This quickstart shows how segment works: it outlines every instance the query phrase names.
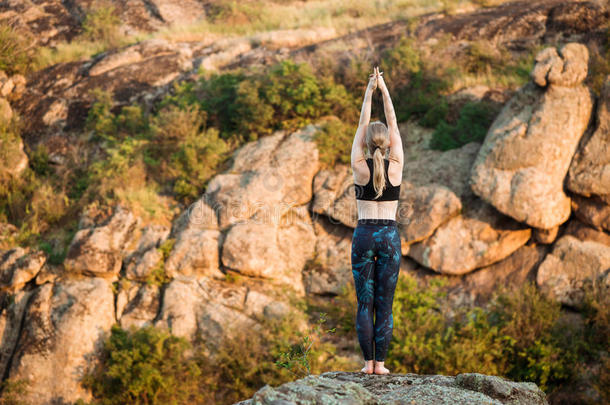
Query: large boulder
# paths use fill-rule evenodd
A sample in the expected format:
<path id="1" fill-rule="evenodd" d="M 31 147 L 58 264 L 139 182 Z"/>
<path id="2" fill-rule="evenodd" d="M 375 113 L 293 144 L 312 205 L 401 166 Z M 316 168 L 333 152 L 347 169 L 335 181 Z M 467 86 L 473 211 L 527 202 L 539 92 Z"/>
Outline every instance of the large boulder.
<path id="1" fill-rule="evenodd" d="M 205 201 L 205 195 L 187 208 L 173 223 L 169 238 L 174 240 L 175 242 L 165 264 L 165 272 L 169 277 L 184 276 L 201 276 L 205 275 L 223 277 L 220 269 L 219 252 L 222 241 L 222 236 L 219 230 L 216 212 Z M 158 253 L 148 253 L 153 256 Z"/>
<path id="2" fill-rule="evenodd" d="M 42 404 L 73 402 L 80 398 L 91 400 L 92 396 L 81 384 L 81 379 L 95 364 L 101 353 L 104 339 L 115 321 L 114 314 L 114 297 L 110 281 L 99 278 L 84 278 L 44 284 L 35 291 L 28 303 L 19 340 L 12 358 L 8 377 L 15 380 L 24 379 L 31 381 L 26 393 L 22 399 L 31 403 Z"/>
<path id="3" fill-rule="evenodd" d="M 499 213 L 492 207 L 479 199 L 473 199 L 469 202 L 464 204 L 466 208 L 462 214 L 451 219 L 436 230 L 433 235 L 421 242 L 416 243 L 410 246 L 408 255 L 424 266 L 440 273 L 456 275 L 467 273 L 475 269 L 486 266 L 504 259 L 526 243 L 532 234 L 530 229 Z"/>
<path id="4" fill-rule="evenodd" d="M 222 263 L 227 268 L 248 276 L 267 278 L 293 286 L 299 294 L 304 292 L 302 277 L 302 271 L 307 261 L 312 258 L 315 250 L 316 236 L 306 206 L 301 206 L 286 212 L 279 218 L 268 218 L 256 215 L 253 219 L 235 224 L 229 229 L 222 247 Z"/>
<path id="5" fill-rule="evenodd" d="M 567 179 L 567 185 L 570 190 L 581 195 L 588 197 L 592 195 L 606 196 L 610 199 L 610 76 L 604 86 L 599 97 L 596 115 L 597 128 L 594 132 L 575 156 L 569 170 L 569 175 Z M 610 205 L 610 200 L 607 201 Z"/>
<path id="6" fill-rule="evenodd" d="M 139 328 L 152 324 L 158 313 L 160 304 L 160 288 L 158 285 L 145 283 L 129 283 L 126 285 L 121 284 L 116 299 L 116 318 L 121 326 L 126 329 L 132 327 Z"/>
<path id="7" fill-rule="evenodd" d="M 610 269 L 610 246 L 593 241 L 581 241 L 570 235 L 566 235 L 557 241 L 552 251 L 540 266 L 537 275 L 537 283 L 542 291 L 564 304 L 576 307 L 581 306 L 583 299 L 583 287 L 585 283 L 598 282 L 610 283 L 609 273 Z"/>
<path id="8" fill-rule="evenodd" d="M 352 281 L 351 256 L 351 249 L 353 230 L 342 225 L 336 225 L 324 217 L 316 218 L 313 223 L 316 237 L 315 256 L 308 264 L 303 273 L 303 280 L 307 294 L 330 295 L 338 295 L 346 285 Z"/>
<path id="9" fill-rule="evenodd" d="M 248 144 L 238 150 L 233 157 L 233 166 L 228 172 L 218 175 L 211 180 L 204 196 L 205 200 L 218 214 L 219 225 L 221 229 L 257 215 L 262 218 L 278 219 L 287 212 L 290 208 L 308 203 L 312 197 L 312 181 L 318 169 L 318 151 L 313 136 L 318 128 L 311 125 L 289 135 L 280 132 Z"/>
<path id="10" fill-rule="evenodd" d="M 21 290 L 14 293 L 0 293 L 1 306 L 0 315 L 0 373 L 6 376 L 7 367 L 9 367 L 16 346 L 19 341 L 23 318 L 29 301 L 35 290 Z"/>
<path id="11" fill-rule="evenodd" d="M 600 197 L 594 196 L 591 198 L 586 198 L 575 194 L 572 198 L 572 208 L 574 211 L 577 218 L 586 223 L 598 229 L 604 229 L 610 232 L 610 205 Z"/>
<path id="12" fill-rule="evenodd" d="M 578 143 L 589 123 L 593 102 L 590 92 L 582 83 L 587 73 L 588 51 L 584 45 L 571 43 L 560 48 L 559 53 L 553 48 L 547 48 L 536 55 L 536 64 L 532 72 L 533 81 L 523 86 L 503 108 L 491 126 L 472 168 L 471 185 L 474 192 L 501 212 L 533 227 L 545 229 L 552 228 L 566 221 L 570 214 L 570 200 L 563 190 L 563 183 Z"/>
<path id="13" fill-rule="evenodd" d="M 465 201 L 472 198 L 472 193 L 468 186 L 468 177 L 472 163 L 480 147 L 479 143 L 473 142 L 456 149 L 442 152 L 437 150 L 424 149 L 416 150 L 422 146 L 418 145 L 413 149 L 408 149 L 405 153 L 406 157 L 403 172 L 403 178 L 397 216 L 401 237 L 403 254 L 407 253 L 409 245 L 423 240 L 432 235 L 437 228 L 459 215 L 465 205 Z"/>
<path id="14" fill-rule="evenodd" d="M 365 405 L 382 404 L 403 405 L 446 404 L 519 404 L 544 405 L 548 404 L 545 393 L 532 382 L 513 382 L 500 377 L 474 373 L 465 373 L 454 376 L 406 374 L 368 375 L 363 373 L 335 371 L 310 376 L 275 387 L 266 385 L 254 394 L 253 398 L 239 403 L 239 405 L 254 405 L 289 404 L 302 405 L 314 403 L 323 403 Z"/>
<path id="15" fill-rule="evenodd" d="M 164 290 L 161 309 L 158 317 L 154 323 L 155 326 L 169 330 L 172 334 L 183 337 L 192 342 L 203 340 L 206 348 L 212 349 L 220 346 L 221 340 L 229 337 L 238 330 L 246 330 L 257 327 L 258 323 L 246 313 L 245 303 L 248 292 L 248 287 L 239 285 L 230 285 L 204 277 L 196 279 L 191 277 L 181 277 L 170 282 Z"/>
<path id="16" fill-rule="evenodd" d="M 520 286 L 527 282 L 536 282 L 536 272 L 540 264 L 544 259 L 548 249 L 544 246 L 523 246 L 509 256 L 502 260 L 489 266 L 484 267 L 467 274 L 456 280 L 456 285 L 451 287 L 449 291 L 449 297 L 455 302 L 459 304 L 476 304 L 481 305 L 487 302 L 499 288 L 510 286 Z"/>
<path id="17" fill-rule="evenodd" d="M 346 165 L 339 164 L 332 168 L 320 170 L 313 179 L 313 190 L 314 196 L 312 201 L 311 210 L 316 214 L 326 215 L 334 223 L 343 224 L 352 228 L 356 227 L 358 218 L 356 201 L 353 183 L 353 176 L 351 168 Z"/>
<path id="18" fill-rule="evenodd" d="M 103 223 L 97 226 L 88 227 L 77 231 L 69 247 L 64 266 L 69 273 L 77 273 L 90 276 L 101 276 L 114 280 L 118 278 L 118 274 L 121 268 L 126 246 L 139 222 L 138 218 L 125 208 L 119 205 L 115 209 L 113 214 Z"/>
<path id="19" fill-rule="evenodd" d="M 24 287 L 26 283 L 35 278 L 45 264 L 47 257 L 42 251 L 29 251 L 25 249 L 17 247 L 6 251 L 0 251 L 0 290 L 14 293 Z"/>

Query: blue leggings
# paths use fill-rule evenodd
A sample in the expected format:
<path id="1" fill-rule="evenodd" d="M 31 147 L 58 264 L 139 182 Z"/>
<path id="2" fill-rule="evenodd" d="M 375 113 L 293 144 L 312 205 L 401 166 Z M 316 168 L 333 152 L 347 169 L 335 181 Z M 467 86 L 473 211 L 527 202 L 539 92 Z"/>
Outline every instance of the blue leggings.
<path id="1" fill-rule="evenodd" d="M 358 304 L 356 320 L 356 329 L 360 346 L 365 360 L 373 360 L 373 340 L 375 343 L 375 361 L 384 361 L 392 335 L 393 327 L 392 305 L 399 272 L 401 249 L 400 238 L 396 222 L 392 220 L 367 220 L 358 220 L 358 224 L 353 234 L 351 259 Z M 375 320 L 372 319 L 375 312 Z"/>

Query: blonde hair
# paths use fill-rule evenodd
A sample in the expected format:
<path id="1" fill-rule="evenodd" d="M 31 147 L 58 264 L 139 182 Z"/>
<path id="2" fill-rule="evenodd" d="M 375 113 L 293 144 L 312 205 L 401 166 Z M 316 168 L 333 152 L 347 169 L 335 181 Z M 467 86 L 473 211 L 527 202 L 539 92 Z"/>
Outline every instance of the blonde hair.
<path id="1" fill-rule="evenodd" d="M 369 152 L 372 156 L 374 164 L 373 171 L 373 185 L 377 194 L 375 198 L 379 198 L 382 194 L 386 186 L 386 181 L 384 173 L 384 157 L 388 148 L 390 143 L 389 132 L 385 124 L 379 121 L 376 121 L 369 123 L 366 133 L 366 144 Z"/>

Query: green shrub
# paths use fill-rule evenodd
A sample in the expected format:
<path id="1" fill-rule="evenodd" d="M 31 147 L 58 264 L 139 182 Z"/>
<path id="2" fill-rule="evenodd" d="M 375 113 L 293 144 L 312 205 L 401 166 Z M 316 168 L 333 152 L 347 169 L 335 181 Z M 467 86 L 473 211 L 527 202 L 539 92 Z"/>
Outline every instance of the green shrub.
<path id="1" fill-rule="evenodd" d="M 211 177 L 218 172 L 220 163 L 226 159 L 230 150 L 229 144 L 220 138 L 219 131 L 215 128 L 203 129 L 206 114 L 200 111 L 196 104 L 183 110 L 173 106 L 162 109 L 158 115 L 154 117 L 151 126 L 152 130 L 151 141 L 147 153 L 153 160 L 148 159 L 148 165 L 157 172 L 161 183 L 173 183 L 173 194 L 180 199 L 190 201 L 197 198 L 203 191 L 204 186 Z"/>
<path id="2" fill-rule="evenodd" d="M 31 382 L 26 379 L 21 379 L 17 380 L 9 378 L 1 382 L 1 388 L 0 405 L 28 405 L 28 402 L 24 401 L 23 398 L 27 393 L 30 386 L 31 386 Z"/>
<path id="3" fill-rule="evenodd" d="M 25 74 L 30 68 L 32 63 L 31 38 L 25 33 L 16 31 L 14 27 L 4 22 L 0 22 L 0 69 L 9 75 L 16 73 Z"/>
<path id="4" fill-rule="evenodd" d="M 191 346 L 185 339 L 148 325 L 140 329 L 124 330 L 116 324 L 112 327 L 110 336 L 104 344 L 104 353 L 99 365 L 83 379 L 83 385 L 91 390 L 97 404 L 142 404 L 171 403 L 176 404 L 197 403 L 204 394 L 198 382 L 201 370 L 195 361 L 186 357 L 185 353 Z"/>
<path id="5" fill-rule="evenodd" d="M 319 157 L 320 161 L 324 167 L 334 167 L 337 163 L 349 164 L 351 160 L 351 145 L 355 131 L 354 127 L 343 122 L 336 117 L 331 117 L 323 123 L 320 130 L 316 133 L 314 138 L 317 144 L 319 152 Z"/>
<path id="6" fill-rule="evenodd" d="M 218 128 L 223 139 L 235 137 L 241 142 L 255 140 L 278 129 L 293 131 L 325 115 L 334 114 L 349 122 L 355 122 L 357 115 L 356 101 L 342 85 L 336 84 L 332 78 L 317 78 L 307 64 L 285 60 L 265 70 L 251 72 L 247 75 L 239 71 L 220 74 L 213 74 L 207 78 L 203 78 L 197 83 L 177 86 L 174 95 L 168 97 L 163 101 L 162 106 L 170 104 L 182 107 L 197 103 L 207 115 L 207 127 Z"/>
<path id="7" fill-rule="evenodd" d="M 426 66 L 426 61 L 412 38 L 406 37 L 400 40 L 398 44 L 384 52 L 380 66 L 384 72 L 384 76 L 394 96 L 392 97 L 398 121 L 405 121 L 413 117 L 417 118 L 422 125 L 434 127 L 444 115 L 439 117 L 439 111 L 442 115 L 443 110 L 439 110 L 439 106 L 443 107 L 444 99 L 444 93 L 449 89 L 450 77 L 449 73 L 445 72 L 438 73 Z"/>
<path id="8" fill-rule="evenodd" d="M 534 284 L 525 284 L 519 291 L 500 290 L 487 307 L 466 307 L 455 310 L 452 319 L 445 315 L 447 310 L 442 279 L 424 288 L 418 286 L 415 280 L 406 277 L 399 279 L 394 302 L 394 336 L 389 351 L 387 362 L 397 372 L 436 373 L 451 375 L 466 372 L 500 375 L 519 381 L 533 381 L 547 392 L 574 378 L 574 368 L 578 361 L 579 332 L 559 320 L 560 304 L 541 295 Z"/>
<path id="9" fill-rule="evenodd" d="M 492 122 L 498 112 L 497 108 L 486 102 L 467 102 L 460 111 L 456 125 L 452 125 L 443 120 L 439 123 L 434 132 L 430 144 L 431 149 L 446 150 L 457 148 L 471 142 L 481 142 L 483 141 Z"/>
<path id="10" fill-rule="evenodd" d="M 120 27 L 121 21 L 116 12 L 114 5 L 109 1 L 96 1 L 87 12 L 82 23 L 83 36 L 85 40 L 94 41 L 100 41 L 104 43 L 106 48 L 114 48 L 120 46 L 123 41 L 122 35 L 120 32 Z"/>

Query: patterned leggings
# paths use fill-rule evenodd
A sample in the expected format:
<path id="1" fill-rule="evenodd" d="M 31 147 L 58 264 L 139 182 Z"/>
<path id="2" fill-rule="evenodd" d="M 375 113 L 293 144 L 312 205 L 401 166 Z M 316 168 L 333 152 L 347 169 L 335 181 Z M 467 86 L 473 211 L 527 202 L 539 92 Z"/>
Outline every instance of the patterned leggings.
<path id="1" fill-rule="evenodd" d="M 384 361 L 392 335 L 393 327 L 392 305 L 399 272 L 401 245 L 398 229 L 395 220 L 359 220 L 353 235 L 352 244 L 351 262 L 357 297 L 358 307 L 356 319 L 356 329 L 360 346 L 364 356 L 365 360 L 373 360 L 373 340 L 375 343 L 375 361 Z M 376 315 L 373 321 L 373 310 Z"/>

